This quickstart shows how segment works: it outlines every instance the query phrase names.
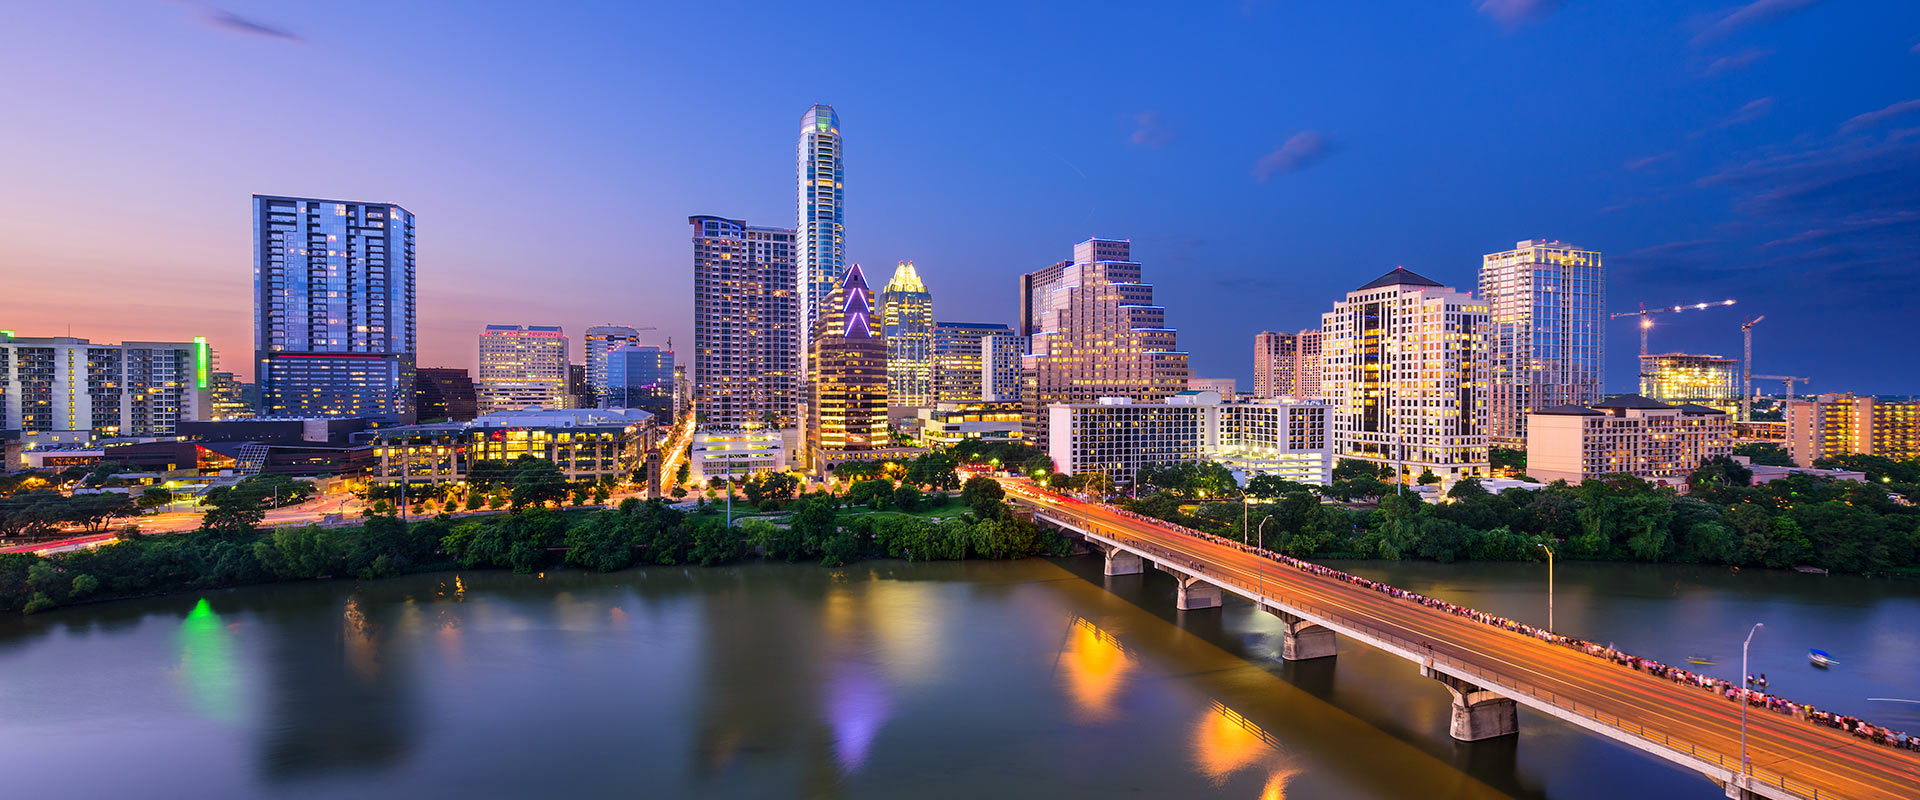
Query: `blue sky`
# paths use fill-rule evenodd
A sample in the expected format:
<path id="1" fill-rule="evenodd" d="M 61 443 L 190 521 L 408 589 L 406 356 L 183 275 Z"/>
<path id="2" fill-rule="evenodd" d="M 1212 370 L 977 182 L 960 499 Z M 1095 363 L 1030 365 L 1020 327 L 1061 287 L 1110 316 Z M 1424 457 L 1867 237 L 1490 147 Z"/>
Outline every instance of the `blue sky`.
<path id="1" fill-rule="evenodd" d="M 0 144 L 1 322 L 25 335 L 73 333 L 103 341 L 207 335 L 243 375 L 251 351 L 248 196 L 256 192 L 398 202 L 418 214 L 422 365 L 471 366 L 476 332 L 486 323 L 655 325 L 684 352 L 691 346 L 689 214 L 717 214 L 791 227 L 797 119 L 815 101 L 836 106 L 846 135 L 849 254 L 876 275 L 914 259 L 943 319 L 1013 322 L 1017 274 L 1066 256 L 1072 243 L 1093 235 L 1130 238 L 1200 375 L 1250 379 L 1253 333 L 1311 326 L 1339 295 L 1398 265 L 1469 288 L 1482 255 L 1526 238 L 1557 238 L 1607 253 L 1610 309 L 1736 297 L 1739 307 L 1662 319 L 1653 349 L 1737 354 L 1739 321 L 1758 313 L 1756 372 L 1813 376 L 1813 390 L 1920 393 L 1912 333 L 1920 292 L 1920 3 L 1790 0 L 1727 3 L 1431 0 L 1420 2 L 821 4 L 691 3 L 273 3 L 79 2 L 12 8 L 0 33 Z M 1632 389 L 1635 329 L 1621 319 L 1608 336 L 1610 388 Z"/>

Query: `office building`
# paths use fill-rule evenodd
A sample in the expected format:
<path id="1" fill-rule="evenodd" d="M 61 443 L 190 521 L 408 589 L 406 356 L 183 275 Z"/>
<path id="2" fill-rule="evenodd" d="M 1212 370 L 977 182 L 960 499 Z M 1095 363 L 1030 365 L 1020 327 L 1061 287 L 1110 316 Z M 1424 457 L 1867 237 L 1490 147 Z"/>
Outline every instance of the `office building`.
<path id="1" fill-rule="evenodd" d="M 835 462 L 879 456 L 877 452 L 891 448 L 888 424 L 887 346 L 882 332 L 874 327 L 874 297 L 858 264 L 850 266 L 841 283 L 831 294 L 811 338 L 812 351 L 808 359 L 810 398 L 808 408 L 807 449 L 810 466 L 817 474 L 825 474 Z"/>
<path id="2" fill-rule="evenodd" d="M 207 419 L 213 415 L 211 353 L 204 337 L 190 342 L 127 342 L 120 344 L 96 344 L 80 337 L 21 337 L 0 330 L 0 430 L 19 431 L 28 445 L 50 440 L 84 444 L 96 438 L 167 436 L 175 433 L 180 422 Z"/>
<path id="3" fill-rule="evenodd" d="M 902 261 L 879 295 L 879 308 L 888 355 L 889 405 L 898 408 L 922 408 L 932 405 L 934 398 L 934 323 L 933 299 L 911 262 Z"/>
<path id="4" fill-rule="evenodd" d="M 606 355 L 607 387 L 602 400 L 603 406 L 644 409 L 662 420 L 673 419 L 673 385 L 675 370 L 673 351 L 627 343 L 617 347 Z"/>
<path id="5" fill-rule="evenodd" d="M 1023 441 L 1023 405 L 1017 400 L 1005 402 L 981 402 L 940 403 L 934 408 L 922 408 L 919 412 L 921 442 L 927 448 L 946 449 L 969 439 L 992 443 L 1017 443 Z"/>
<path id="6" fill-rule="evenodd" d="M 1734 359 L 1711 355 L 1668 353 L 1642 357 L 1640 395 L 1669 404 L 1695 404 L 1734 413 L 1738 406 L 1736 385 L 1737 363 Z"/>
<path id="7" fill-rule="evenodd" d="M 1190 377 L 1187 382 L 1186 391 L 1212 391 L 1220 394 L 1223 398 L 1232 399 L 1237 395 L 1237 380 L 1232 378 L 1208 378 Z"/>
<path id="8" fill-rule="evenodd" d="M 1362 460 L 1396 468 L 1404 482 L 1413 483 L 1428 470 L 1448 484 L 1465 477 L 1485 477 L 1488 472 L 1487 306 L 1471 296 L 1399 267 L 1351 292 L 1323 317 L 1323 392 L 1330 407 L 1335 457 Z"/>
<path id="9" fill-rule="evenodd" d="M 1569 404 L 1530 412 L 1527 424 L 1527 474 L 1541 483 L 1562 480 L 1579 485 L 1583 480 L 1621 474 L 1630 475 L 1665 486 L 1682 487 L 1688 476 L 1707 459 L 1731 453 L 1733 428 L 1731 417 L 1725 412 L 1696 405 L 1674 406 L 1631 393 L 1585 406 Z"/>
<path id="10" fill-rule="evenodd" d="M 980 399 L 986 402 L 1001 402 L 1022 400 L 1023 395 L 1022 364 L 1027 352 L 1027 337 L 1009 333 L 994 333 L 981 338 L 981 360 L 979 373 L 981 384 Z"/>
<path id="11" fill-rule="evenodd" d="M 593 393 L 588 384 L 585 364 L 569 364 L 567 368 L 567 388 L 564 408 L 577 409 L 595 407 Z"/>
<path id="12" fill-rule="evenodd" d="M 1885 401 L 1870 397 L 1857 397 L 1849 393 L 1828 393 L 1809 400 L 1786 400 L 1787 446 L 1796 465 L 1805 468 L 1813 467 L 1819 459 L 1847 455 L 1869 455 L 1901 460 L 1920 458 L 1920 401 Z"/>
<path id="13" fill-rule="evenodd" d="M 471 420 L 478 416 L 478 402 L 475 386 L 470 371 L 457 368 L 423 368 L 417 370 L 415 406 L 417 419 L 423 421 L 462 421 Z"/>
<path id="14" fill-rule="evenodd" d="M 570 407 L 568 341 L 561 327 L 540 325 L 487 325 L 479 336 L 479 365 L 476 387 L 479 409 L 484 414 L 524 408 L 560 409 Z"/>
<path id="15" fill-rule="evenodd" d="M 1605 300 L 1604 271 L 1601 253 L 1556 241 L 1530 240 L 1517 242 L 1514 249 L 1484 255 L 1479 277 L 1479 295 L 1490 311 L 1489 440 L 1491 445 L 1515 448 L 1526 446 L 1526 425 L 1530 411 L 1570 405 L 1587 406 L 1600 401 L 1603 387 Z"/>
<path id="16" fill-rule="evenodd" d="M 555 464 L 568 481 L 626 481 L 642 463 L 642 454 L 652 448 L 656 432 L 653 416 L 638 409 L 557 409 L 536 408 L 489 413 L 469 421 L 424 424 L 381 428 L 362 435 L 363 442 L 372 446 L 375 461 L 368 477 L 370 483 L 445 483 L 465 481 L 475 463 L 488 460 L 513 461 L 526 454 Z"/>
<path id="17" fill-rule="evenodd" d="M 1204 461 L 1222 462 L 1240 478 L 1266 473 L 1297 482 L 1325 485 L 1331 480 L 1333 453 L 1328 425 L 1329 411 L 1324 404 L 1280 399 L 1225 400 L 1215 391 L 1180 392 L 1160 402 L 1136 402 L 1128 398 L 1104 398 L 1092 403 L 1050 405 L 1047 450 L 1059 471 L 1072 475 L 1102 472 L 1119 485 L 1133 485 L 1142 467 Z"/>
<path id="18" fill-rule="evenodd" d="M 415 286 L 415 217 L 398 205 L 256 195 L 252 199 L 254 248 L 255 378 L 261 389 L 261 413 L 270 416 L 348 416 L 412 422 L 416 355 Z"/>
<path id="19" fill-rule="evenodd" d="M 1263 331 L 1256 334 L 1254 341 L 1254 386 L 1253 393 L 1256 398 L 1275 398 L 1297 396 L 1295 382 L 1298 339 L 1296 334 L 1271 331 Z"/>
<path id="20" fill-rule="evenodd" d="M 1131 260 L 1130 242 L 1095 238 L 1075 245 L 1073 260 L 1060 262 L 1021 277 L 1022 329 L 1030 332 L 1030 354 L 1023 358 L 1023 396 L 1028 405 L 1029 439 L 1043 440 L 1049 416 L 1044 409 L 1054 404 L 1091 402 L 1101 397 L 1126 397 L 1153 402 L 1185 390 L 1188 373 L 1188 354 L 1176 349 L 1174 330 L 1166 326 L 1165 309 L 1153 304 L 1153 286 L 1142 282 L 1142 264 Z"/>
<path id="21" fill-rule="evenodd" d="M 825 311 L 823 305 L 827 296 L 837 288 L 848 267 L 845 254 L 844 195 L 844 151 L 838 116 L 830 105 L 813 105 L 801 119 L 797 153 L 797 221 L 792 240 L 797 273 L 793 288 L 798 293 L 800 336 L 797 345 L 802 361 L 812 352 L 808 338 Z"/>
<path id="22" fill-rule="evenodd" d="M 585 383 L 590 401 L 585 407 L 604 406 L 609 385 L 607 373 L 607 353 L 624 344 L 640 345 L 638 329 L 628 326 L 604 325 L 587 328 L 583 335 L 583 361 Z"/>
<path id="23" fill-rule="evenodd" d="M 798 418 L 801 328 L 795 287 L 794 230 L 751 227 L 742 221 L 710 216 L 689 217 L 693 230 L 694 274 L 694 350 L 691 392 L 702 425 L 720 429 L 736 429 L 752 426 L 794 427 Z"/>
<path id="24" fill-rule="evenodd" d="M 694 433 L 690 440 L 689 479 L 696 484 L 705 484 L 714 478 L 743 478 L 759 472 L 788 470 L 788 463 L 785 439 L 779 429 L 760 428 L 748 430 L 701 430 Z"/>
<path id="25" fill-rule="evenodd" d="M 1011 329 L 1007 325 L 996 323 L 935 322 L 933 333 L 933 378 L 935 403 L 965 403 L 978 402 L 984 399 L 983 370 L 983 338 L 995 334 L 1011 334 Z M 1018 360 L 1017 354 L 1010 364 L 1017 382 Z"/>
<path id="26" fill-rule="evenodd" d="M 255 416 L 256 412 L 245 396 L 248 384 L 238 381 L 231 372 L 213 372 L 210 376 L 209 392 L 211 409 L 210 419 L 243 419 Z"/>

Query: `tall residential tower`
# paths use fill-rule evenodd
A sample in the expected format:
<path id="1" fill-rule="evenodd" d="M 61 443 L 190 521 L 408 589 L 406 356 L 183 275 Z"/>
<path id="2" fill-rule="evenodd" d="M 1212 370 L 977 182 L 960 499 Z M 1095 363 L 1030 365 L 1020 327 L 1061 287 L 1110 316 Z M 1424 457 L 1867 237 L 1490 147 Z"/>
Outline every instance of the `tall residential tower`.
<path id="1" fill-rule="evenodd" d="M 797 153 L 797 220 L 793 242 L 797 273 L 794 285 L 798 292 L 801 337 L 796 346 L 803 359 L 808 349 L 807 338 L 821 316 L 825 297 L 835 290 L 847 268 L 843 211 L 844 159 L 839 119 L 831 106 L 822 104 L 811 107 L 801 119 Z"/>
<path id="2" fill-rule="evenodd" d="M 1490 444 L 1507 447 L 1525 447 L 1528 413 L 1561 406 L 1591 406 L 1601 399 L 1603 386 L 1605 299 L 1602 254 L 1557 241 L 1528 240 L 1517 242 L 1514 249 L 1485 255 L 1479 275 L 1479 291 L 1490 312 Z"/>
<path id="3" fill-rule="evenodd" d="M 795 427 L 798 412 L 800 320 L 795 287 L 794 230 L 748 226 L 744 221 L 711 216 L 689 217 L 693 228 L 694 312 L 693 403 L 703 425 L 716 429 L 735 429 L 772 422 L 774 427 Z"/>

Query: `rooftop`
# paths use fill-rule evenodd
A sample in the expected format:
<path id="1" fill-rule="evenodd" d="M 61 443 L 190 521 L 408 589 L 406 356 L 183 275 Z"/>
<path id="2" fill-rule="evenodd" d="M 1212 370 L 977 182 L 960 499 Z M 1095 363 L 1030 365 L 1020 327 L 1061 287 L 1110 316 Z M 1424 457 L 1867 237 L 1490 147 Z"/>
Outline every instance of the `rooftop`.
<path id="1" fill-rule="evenodd" d="M 1591 408 L 1604 410 L 1613 409 L 1632 409 L 1651 410 L 1670 409 L 1674 407 L 1665 403 L 1637 394 L 1624 394 L 1604 400 Z"/>
<path id="2" fill-rule="evenodd" d="M 1357 291 L 1401 285 L 1418 286 L 1443 287 L 1441 283 L 1412 272 L 1402 267 L 1397 268 L 1376 279 L 1358 288 Z"/>

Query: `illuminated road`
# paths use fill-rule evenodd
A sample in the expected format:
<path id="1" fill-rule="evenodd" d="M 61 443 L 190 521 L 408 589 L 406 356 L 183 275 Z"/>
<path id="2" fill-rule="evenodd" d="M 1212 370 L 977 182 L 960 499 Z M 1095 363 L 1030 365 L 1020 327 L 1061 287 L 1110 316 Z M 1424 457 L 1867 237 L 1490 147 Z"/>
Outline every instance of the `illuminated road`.
<path id="1" fill-rule="evenodd" d="M 1178 570 L 1190 572 L 1229 591 L 1317 623 L 1500 694 L 1521 704 L 1724 781 L 1738 774 L 1741 706 L 1709 690 L 1660 678 L 1573 649 L 1481 623 L 1334 578 L 1312 574 L 1235 546 L 1194 536 L 1170 525 L 1126 515 L 1114 508 L 1053 495 L 1021 479 L 1002 479 L 1010 500 L 1034 508 L 1039 515 Z M 1920 797 L 1920 755 L 1869 742 L 1839 731 L 1759 707 L 1747 712 L 1748 750 L 1753 767 L 1752 792 L 1763 796 L 1909 800 Z"/>

